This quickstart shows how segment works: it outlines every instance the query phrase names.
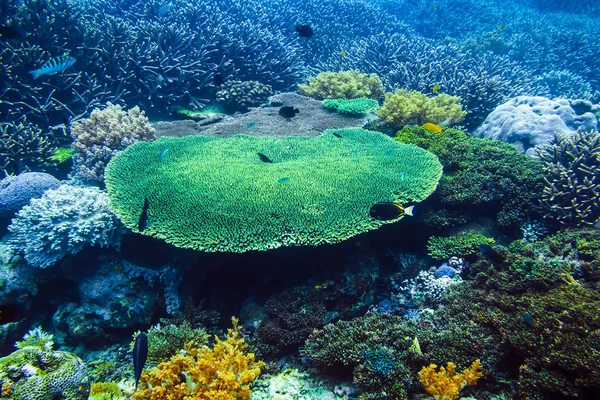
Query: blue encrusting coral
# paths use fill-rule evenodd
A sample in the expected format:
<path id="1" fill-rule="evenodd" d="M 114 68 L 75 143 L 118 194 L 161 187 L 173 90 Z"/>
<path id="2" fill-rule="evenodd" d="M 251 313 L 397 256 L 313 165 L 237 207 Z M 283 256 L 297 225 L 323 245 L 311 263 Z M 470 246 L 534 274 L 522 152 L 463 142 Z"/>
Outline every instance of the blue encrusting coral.
<path id="1" fill-rule="evenodd" d="M 584 0 L 481 0 L 0 0 L 0 251 L 0 399 L 25 400 L 444 399 L 596 400 L 600 391 L 600 69 L 600 6 Z"/>

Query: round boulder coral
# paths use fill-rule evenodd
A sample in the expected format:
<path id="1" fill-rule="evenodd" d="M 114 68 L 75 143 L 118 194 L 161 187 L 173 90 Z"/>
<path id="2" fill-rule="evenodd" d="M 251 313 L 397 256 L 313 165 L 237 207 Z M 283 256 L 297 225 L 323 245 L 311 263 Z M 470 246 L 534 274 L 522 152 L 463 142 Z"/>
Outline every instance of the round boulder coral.
<path id="1" fill-rule="evenodd" d="M 413 145 L 402 144 L 382 134 L 357 128 L 332 130 L 317 138 L 303 137 L 272 138 L 237 135 L 227 139 L 199 136 L 180 138 L 163 138 L 158 141 L 136 144 L 114 158 L 106 169 L 106 181 L 111 208 L 128 228 L 162 239 L 178 247 L 207 251 L 242 252 L 252 250 L 265 250 L 285 246 L 335 243 L 394 221 L 379 221 L 370 217 L 369 212 L 374 203 L 382 201 L 396 201 L 403 204 L 422 201 L 434 191 L 441 176 L 442 166 L 434 155 Z"/>
<path id="2" fill-rule="evenodd" d="M 60 181 L 51 175 L 46 173 L 36 172 L 27 172 L 16 176 L 9 176 L 0 181 L 0 218 L 6 218 L 11 217 L 14 213 L 20 210 L 23 206 L 27 205 L 32 198 L 39 198 L 46 190 L 55 188 L 60 186 Z"/>
<path id="3" fill-rule="evenodd" d="M 23 400 L 34 400 L 87 399 L 89 391 L 89 379 L 85 365 L 80 358 L 70 353 L 43 348 L 36 346 L 27 346 L 17 350 L 9 355 L 0 359 L 0 385 L 2 389 L 0 399 Z"/>

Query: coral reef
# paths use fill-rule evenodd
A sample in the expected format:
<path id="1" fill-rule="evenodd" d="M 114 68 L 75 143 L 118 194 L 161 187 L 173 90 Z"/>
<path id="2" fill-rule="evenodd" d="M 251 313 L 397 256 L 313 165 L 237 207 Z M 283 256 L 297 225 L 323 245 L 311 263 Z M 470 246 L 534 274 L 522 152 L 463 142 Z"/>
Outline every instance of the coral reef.
<path id="1" fill-rule="evenodd" d="M 397 133 L 396 139 L 402 142 L 415 144 L 432 152 L 438 156 L 444 168 L 444 172 L 437 190 L 428 202 L 431 211 L 422 216 L 423 223 L 440 228 L 464 224 L 467 220 L 473 220 L 473 216 L 484 215 L 495 219 L 500 226 L 507 229 L 514 229 L 539 213 L 539 201 L 543 188 L 543 165 L 540 161 L 519 153 L 513 146 L 501 142 L 469 137 L 463 132 L 453 129 L 445 129 L 440 133 L 432 133 L 423 128 L 414 126 L 405 128 Z"/>
<path id="2" fill-rule="evenodd" d="M 115 340 L 119 334 L 119 330 L 128 329 L 132 330 L 141 325 L 149 325 L 158 306 L 159 292 L 142 279 L 135 279 L 128 274 L 123 261 L 113 254 L 103 254 L 92 261 L 87 262 L 89 270 L 78 271 L 72 278 L 76 285 L 77 300 L 59 306 L 52 317 L 54 325 L 62 331 L 67 332 L 70 339 L 91 347 L 97 347 Z M 65 265 L 67 269 L 82 269 L 78 264 L 78 260 L 73 260 L 75 266 Z"/>
<path id="3" fill-rule="evenodd" d="M 17 123 L 4 123 L 0 124 L 0 168 L 4 175 L 18 174 L 30 171 L 43 171 L 49 169 L 55 165 L 54 156 L 57 149 L 51 138 L 48 134 L 44 134 L 41 129 L 34 125 L 26 121 Z"/>
<path id="4" fill-rule="evenodd" d="M 306 373 L 294 368 L 289 368 L 277 374 L 270 376 L 265 376 L 261 375 L 253 384 L 253 390 L 251 396 L 251 400 L 270 400 L 274 399 L 285 400 L 294 400 L 333 399 L 333 395 L 329 389 L 320 386 L 316 379 L 312 378 Z"/>
<path id="5" fill-rule="evenodd" d="M 0 359 L 0 385 L 2 389 L 0 399 L 23 400 L 85 399 L 88 395 L 90 386 L 85 364 L 76 355 L 66 352 L 53 350 L 52 342 L 47 340 L 40 341 L 32 340 L 32 338 L 40 337 L 40 331 L 31 333 L 29 339 L 25 338 L 27 345 L 22 343 L 17 350 L 7 356 Z"/>
<path id="6" fill-rule="evenodd" d="M 126 112 L 122 110 L 121 106 L 108 103 L 104 109 L 94 109 L 89 118 L 73 123 L 71 129 L 71 135 L 74 140 L 73 147 L 75 151 L 73 156 L 74 168 L 73 175 L 78 179 L 95 182 L 102 182 L 104 178 L 104 169 L 114 155 L 136 142 L 141 141 L 149 141 L 154 139 L 154 131 L 143 112 L 136 106 Z"/>
<path id="7" fill-rule="evenodd" d="M 183 276 L 183 269 L 170 264 L 165 265 L 160 268 L 154 269 L 137 266 L 124 260 L 123 264 L 126 272 L 130 278 L 143 278 L 150 286 L 163 292 L 165 307 L 168 314 L 172 315 L 180 311 L 181 303 L 178 292 Z"/>
<path id="8" fill-rule="evenodd" d="M 432 364 L 423 368 L 419 373 L 419 379 L 425 390 L 437 400 L 455 400 L 459 398 L 459 393 L 461 389 L 468 385 L 475 385 L 478 379 L 483 376 L 481 369 L 481 364 L 479 360 L 473 362 L 470 368 L 465 369 L 460 375 L 455 372 L 455 365 L 451 362 L 448 363 L 446 368 L 440 366 L 440 372 L 436 371 L 438 365 Z"/>
<path id="9" fill-rule="evenodd" d="M 216 336 L 216 343 L 212 349 L 205 347 L 201 348 L 187 347 L 185 354 L 178 354 L 169 361 L 160 364 L 148 373 L 143 373 L 140 382 L 140 388 L 131 396 L 135 400 L 149 399 L 154 400 L 171 399 L 175 400 L 216 399 L 230 400 L 239 399 L 249 399 L 251 394 L 250 383 L 256 379 L 265 365 L 262 361 L 255 361 L 253 353 L 247 353 L 247 345 L 241 335 L 241 328 L 238 324 L 236 319 L 232 317 L 233 327 L 228 330 L 227 336 L 223 341 Z M 185 382 L 181 382 L 181 375 L 185 378 Z"/>
<path id="10" fill-rule="evenodd" d="M 315 328 L 321 328 L 325 323 L 328 310 L 325 305 L 325 301 L 328 297 L 324 291 L 307 287 L 291 289 L 273 296 L 265 303 L 266 318 L 263 319 L 257 329 L 256 336 L 259 343 L 258 347 L 263 355 L 273 356 L 298 348 Z"/>
<path id="11" fill-rule="evenodd" d="M 437 276 L 433 273 L 426 271 L 420 271 L 418 275 L 412 279 L 403 281 L 404 286 L 395 283 L 394 288 L 398 293 L 392 293 L 391 301 L 394 305 L 402 305 L 408 309 L 416 306 L 422 308 L 439 306 L 442 302 L 445 294 L 454 286 L 463 282 L 459 274 L 452 277 L 445 275 Z"/>
<path id="12" fill-rule="evenodd" d="M 167 320 L 162 320 L 161 323 L 153 326 L 145 333 L 148 339 L 148 362 L 159 363 L 168 360 L 186 346 L 198 348 L 202 348 L 208 344 L 209 336 L 205 329 L 201 328 L 194 328 L 188 321 L 184 321 L 177 325 L 169 323 Z M 133 335 L 134 338 L 142 332 L 137 331 Z"/>
<path id="13" fill-rule="evenodd" d="M 494 244 L 495 240 L 478 233 L 468 233 L 468 234 L 446 237 L 439 237 L 433 236 L 429 238 L 427 245 L 429 255 L 435 259 L 444 260 L 454 256 L 459 256 L 463 257 L 471 255 L 479 251 L 478 248 L 479 244 L 486 244 L 490 245 Z"/>
<path id="14" fill-rule="evenodd" d="M 240 81 L 232 80 L 224 83 L 216 94 L 217 102 L 223 106 L 227 112 L 233 113 L 237 111 L 246 112 L 251 107 L 256 107 L 264 104 L 273 93 L 271 86 L 255 81 Z"/>
<path id="15" fill-rule="evenodd" d="M 247 113 L 224 119 L 216 123 L 206 125 L 202 122 L 181 121 L 163 122 L 154 125 L 158 137 L 166 136 L 179 137 L 199 134 L 218 137 L 228 137 L 241 133 L 256 136 L 270 136 L 274 137 L 297 136 L 320 136 L 326 129 L 336 129 L 354 127 L 363 127 L 367 122 L 367 118 L 363 115 L 355 115 L 332 113 L 323 108 L 320 101 L 293 93 L 283 93 L 269 97 L 270 107 L 253 108 Z M 278 113 L 280 106 L 289 106 L 300 109 L 294 118 L 282 118 Z"/>
<path id="16" fill-rule="evenodd" d="M 384 102 L 376 114 L 388 124 L 396 128 L 401 128 L 405 125 L 412 124 L 416 124 L 420 125 L 428 123 L 452 125 L 461 122 L 464 118 L 466 114 L 462 109 L 459 103 L 460 98 L 442 94 L 432 97 L 428 97 L 424 94 L 417 91 L 408 91 L 404 89 L 398 89 L 393 93 L 386 93 Z"/>
<path id="17" fill-rule="evenodd" d="M 3 320 L 8 321 L 20 319 L 21 310 L 25 311 L 29 309 L 34 295 L 38 294 L 38 270 L 31 268 L 27 268 L 25 261 L 20 256 L 15 248 L 2 242 L 0 245 L 0 309 L 4 308 L 4 316 Z M 8 316 L 6 307 L 14 307 L 16 313 L 12 316 Z"/>
<path id="18" fill-rule="evenodd" d="M 600 108 L 588 101 L 578 100 L 557 99 L 551 100 L 544 97 L 520 96 L 499 105 L 472 134 L 476 137 L 498 140 L 513 144 L 520 151 L 535 157 L 542 146 L 551 142 L 555 136 L 569 136 L 579 129 L 586 131 L 598 128 L 598 120 L 595 114 Z"/>
<path id="19" fill-rule="evenodd" d="M 480 358 L 485 371 L 493 370 L 499 360 L 500 352 L 494 348 L 495 342 L 489 339 L 491 332 L 482 323 L 469 323 L 470 314 L 453 305 L 452 300 L 442 309 L 423 318 L 418 324 L 408 323 L 404 317 L 377 313 L 372 313 L 347 321 L 338 321 L 312 333 L 302 350 L 303 357 L 310 365 L 320 370 L 351 369 L 354 383 L 361 389 L 363 397 L 367 399 L 390 398 L 407 398 L 409 393 L 419 391 L 418 382 L 415 378 L 422 367 L 431 363 L 440 364 L 451 357 L 459 367 L 467 368 L 474 359 Z"/>
<path id="20" fill-rule="evenodd" d="M 576 132 L 570 138 L 557 136 L 553 142 L 539 150 L 540 159 L 544 162 L 545 182 L 541 201 L 546 211 L 545 218 L 560 223 L 561 225 L 583 227 L 594 225 L 600 218 L 600 144 L 600 133 L 593 131 L 588 133 Z"/>
<path id="21" fill-rule="evenodd" d="M 374 74 L 363 74 L 356 70 L 348 70 L 350 71 L 330 72 L 323 72 L 314 77 L 308 78 L 308 84 L 299 84 L 298 87 L 302 95 L 308 96 L 319 100 L 328 99 L 351 99 L 364 97 L 367 98 L 377 99 L 383 95 L 383 85 L 379 77 Z"/>
<path id="22" fill-rule="evenodd" d="M 117 383 L 113 382 L 93 382 L 90 389 L 89 400 L 126 400 L 127 398 L 123 392 L 119 387 Z"/>
<path id="23" fill-rule="evenodd" d="M 323 107 L 327 109 L 331 109 L 339 112 L 343 114 L 351 114 L 358 115 L 373 112 L 378 109 L 378 103 L 376 100 L 360 97 L 362 98 L 350 99 L 327 99 L 323 101 Z"/>
<path id="24" fill-rule="evenodd" d="M 555 99 L 557 98 L 570 99 L 580 99 L 593 101 L 594 100 L 598 101 L 598 94 L 594 92 L 591 83 L 581 76 L 566 70 L 554 70 L 543 74 L 542 76 L 543 82 L 548 88 L 548 97 Z"/>
<path id="25" fill-rule="evenodd" d="M 11 235 L 8 243 L 22 253 L 28 264 L 40 268 L 46 268 L 55 264 L 68 254 L 75 254 L 82 250 L 85 245 L 107 247 L 112 246 L 118 248 L 122 232 L 122 227 L 119 221 L 109 208 L 107 195 L 99 189 L 91 187 L 78 187 L 67 185 L 63 185 L 55 189 L 51 189 L 45 192 L 41 198 L 31 200 L 30 204 L 22 208 L 17 214 L 8 229 Z"/>
<path id="26" fill-rule="evenodd" d="M 49 189 L 54 189 L 60 186 L 60 181 L 55 178 L 50 174 L 37 172 L 27 172 L 16 176 L 8 176 L 0 181 L 0 218 L 10 218 L 24 206 L 28 204 L 31 199 L 41 197 L 44 192 Z"/>
<path id="27" fill-rule="evenodd" d="M 141 233 L 161 238 L 178 247 L 207 251 L 243 252 L 250 250 L 264 250 L 285 246 L 334 243 L 394 221 L 379 221 L 369 216 L 370 207 L 377 201 L 398 201 L 403 204 L 421 201 L 434 191 L 441 173 L 441 166 L 433 155 L 411 145 L 403 145 L 379 133 L 358 129 L 329 130 L 318 138 L 296 137 L 274 138 L 239 135 L 226 139 L 197 136 L 182 138 L 162 138 L 155 142 L 138 143 L 113 158 L 107 169 L 106 183 L 111 200 L 111 207 L 127 227 L 137 230 L 143 203 L 148 199 L 148 225 Z M 159 157 L 167 149 L 166 157 Z"/>
<path id="28" fill-rule="evenodd" d="M 0 44 L 0 79 L 2 86 L 0 93 L 0 113 L 3 121 L 13 124 L 28 121 L 36 125 L 46 133 L 50 127 L 64 124 L 65 119 L 73 120 L 81 117 L 100 104 L 107 101 L 118 101 L 125 91 L 118 80 L 128 73 L 117 73 L 118 67 L 113 65 L 113 71 L 107 71 L 108 65 L 100 60 L 108 49 L 103 46 L 110 47 L 109 33 L 104 39 L 101 35 L 93 35 L 94 27 L 87 22 L 81 5 L 75 6 L 64 0 L 26 0 L 21 3 L 11 2 L 4 2 L 2 15 L 11 14 L 12 23 L 17 25 L 26 34 L 18 40 L 3 40 Z M 75 66 L 62 73 L 44 76 L 35 82 L 27 71 L 38 68 L 51 58 L 69 55 L 77 60 Z M 5 8 L 17 8 L 11 13 Z"/>

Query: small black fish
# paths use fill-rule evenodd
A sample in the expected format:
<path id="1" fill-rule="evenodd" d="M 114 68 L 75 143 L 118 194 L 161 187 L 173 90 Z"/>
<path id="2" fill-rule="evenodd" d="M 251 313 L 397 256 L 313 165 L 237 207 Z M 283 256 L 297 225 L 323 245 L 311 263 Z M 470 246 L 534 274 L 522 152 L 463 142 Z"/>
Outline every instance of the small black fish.
<path id="1" fill-rule="evenodd" d="M 261 161 L 265 163 L 273 163 L 273 161 L 267 156 L 261 153 L 256 153 Z"/>
<path id="2" fill-rule="evenodd" d="M 140 233 L 144 231 L 147 225 L 148 213 L 149 202 L 147 198 L 145 198 L 143 208 L 138 223 L 138 229 Z"/>
<path id="3" fill-rule="evenodd" d="M 213 75 L 213 79 L 216 86 L 220 86 L 224 84 L 225 80 L 225 78 L 218 72 Z"/>
<path id="4" fill-rule="evenodd" d="M 0 35 L 1 39 L 20 39 L 26 36 L 25 32 L 18 23 L 14 23 L 11 25 L 4 25 L 0 26 Z"/>
<path id="5" fill-rule="evenodd" d="M 141 374 L 147 359 L 148 351 L 148 344 L 147 337 L 144 333 L 140 333 L 135 339 L 134 347 L 133 352 L 133 360 L 135 380 L 135 387 L 137 391 L 138 384 Z"/>
<path id="6" fill-rule="evenodd" d="M 303 37 L 308 38 L 312 37 L 314 33 L 312 27 L 308 25 L 296 25 L 295 29 L 298 33 L 300 37 Z"/>
<path id="7" fill-rule="evenodd" d="M 338 133 L 334 132 L 333 131 L 333 135 L 338 138 L 343 138 L 343 136 Z"/>
<path id="8" fill-rule="evenodd" d="M 370 216 L 375 219 L 384 221 L 397 219 L 402 217 L 405 215 L 413 216 L 413 210 L 414 206 L 410 206 L 406 208 L 399 204 L 391 202 L 379 202 L 374 204 L 371 208 L 370 212 Z"/>
<path id="9" fill-rule="evenodd" d="M 299 109 L 291 106 L 284 106 L 279 109 L 279 115 L 286 118 L 291 118 L 295 116 L 295 115 L 299 113 Z"/>
<path id="10" fill-rule="evenodd" d="M 478 247 L 483 256 L 487 260 L 497 269 L 501 269 L 504 264 L 504 257 L 494 250 L 490 245 L 484 243 L 480 243 Z"/>
<path id="11" fill-rule="evenodd" d="M 66 128 L 67 126 L 67 129 L 70 125 L 70 117 L 67 113 L 63 113 L 62 116 L 62 121 Z"/>

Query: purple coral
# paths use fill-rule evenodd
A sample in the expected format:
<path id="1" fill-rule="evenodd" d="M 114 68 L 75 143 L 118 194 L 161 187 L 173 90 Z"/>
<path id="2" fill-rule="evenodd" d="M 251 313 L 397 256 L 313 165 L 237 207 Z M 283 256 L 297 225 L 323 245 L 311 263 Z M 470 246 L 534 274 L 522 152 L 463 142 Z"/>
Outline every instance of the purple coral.
<path id="1" fill-rule="evenodd" d="M 16 176 L 9 176 L 0 181 L 0 218 L 9 218 L 16 212 L 20 210 L 23 206 L 27 205 L 32 198 L 39 198 L 46 190 L 56 188 L 60 185 L 60 181 L 49 174 L 37 172 L 27 172 Z"/>

